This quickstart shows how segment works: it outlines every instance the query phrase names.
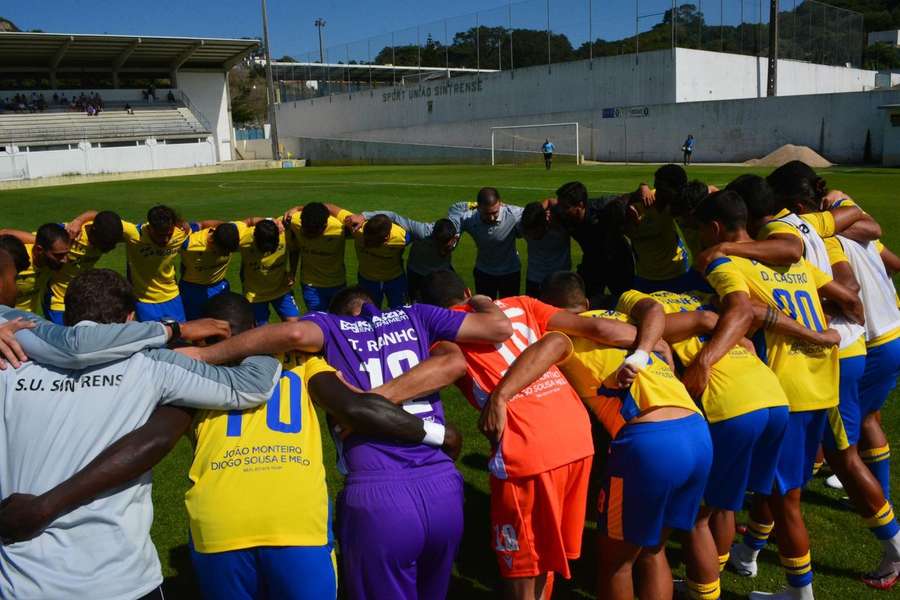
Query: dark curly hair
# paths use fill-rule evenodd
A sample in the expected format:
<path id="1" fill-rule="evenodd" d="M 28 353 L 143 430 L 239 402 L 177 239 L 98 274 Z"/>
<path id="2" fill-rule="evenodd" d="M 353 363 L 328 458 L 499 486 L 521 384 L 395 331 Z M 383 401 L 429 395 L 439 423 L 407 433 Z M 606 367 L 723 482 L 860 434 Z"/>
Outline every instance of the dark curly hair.
<path id="1" fill-rule="evenodd" d="M 124 323 L 135 308 L 136 299 L 131 284 L 119 274 L 109 269 L 93 269 L 76 276 L 69 285 L 64 298 L 65 305 L 64 324 L 70 326 L 86 320 L 98 323 Z"/>

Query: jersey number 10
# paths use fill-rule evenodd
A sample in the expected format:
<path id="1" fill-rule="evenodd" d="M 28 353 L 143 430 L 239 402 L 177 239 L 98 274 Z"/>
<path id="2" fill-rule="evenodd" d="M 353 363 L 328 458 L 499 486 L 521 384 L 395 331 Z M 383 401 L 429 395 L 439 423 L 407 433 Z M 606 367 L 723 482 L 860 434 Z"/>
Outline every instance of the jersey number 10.
<path id="1" fill-rule="evenodd" d="M 294 373 L 289 371 L 284 371 L 281 378 L 265 408 L 266 412 L 266 425 L 272 431 L 290 434 L 300 433 L 302 426 L 302 379 Z M 244 411 L 229 411 L 226 432 L 227 437 L 240 437 L 242 432 L 242 419 Z M 289 420 L 286 424 L 281 419 L 282 386 L 286 379 L 288 383 Z"/>

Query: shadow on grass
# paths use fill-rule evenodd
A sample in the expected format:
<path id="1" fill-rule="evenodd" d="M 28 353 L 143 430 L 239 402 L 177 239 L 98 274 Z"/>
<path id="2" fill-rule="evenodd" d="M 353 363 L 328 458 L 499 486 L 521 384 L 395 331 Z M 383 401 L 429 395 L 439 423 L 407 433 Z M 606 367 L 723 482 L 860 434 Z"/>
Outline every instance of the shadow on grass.
<path id="1" fill-rule="evenodd" d="M 163 585 L 166 598 L 175 599 L 195 599 L 201 597 L 199 586 L 194 573 L 187 544 L 171 548 L 169 555 L 169 564 L 178 574 L 166 578 Z"/>

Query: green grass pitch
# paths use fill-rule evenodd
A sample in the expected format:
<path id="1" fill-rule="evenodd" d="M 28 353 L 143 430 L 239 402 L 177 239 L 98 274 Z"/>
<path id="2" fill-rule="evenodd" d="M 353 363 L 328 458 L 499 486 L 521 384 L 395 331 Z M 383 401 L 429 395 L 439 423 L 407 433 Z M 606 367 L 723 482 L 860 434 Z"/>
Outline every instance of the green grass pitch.
<path id="1" fill-rule="evenodd" d="M 160 202 L 174 206 L 188 219 L 276 216 L 292 205 L 315 201 L 333 202 L 354 211 L 391 209 L 416 219 L 431 220 L 443 216 L 451 202 L 474 199 L 478 187 L 497 186 L 506 201 L 519 204 L 548 197 L 563 182 L 578 179 L 594 194 L 632 190 L 642 181 L 651 182 L 654 166 L 585 166 L 561 165 L 550 172 L 537 165 L 514 167 L 450 166 L 406 167 L 344 167 L 273 170 L 21 190 L 0 193 L 3 209 L 2 226 L 32 230 L 45 221 L 64 221 L 86 209 L 113 209 L 129 220 L 144 220 L 148 208 Z M 896 594 L 871 591 L 858 581 L 859 576 L 876 565 L 881 549 L 857 516 L 841 503 L 841 494 L 825 488 L 818 476 L 804 495 L 804 512 L 811 536 L 817 598 L 824 599 L 886 598 Z M 493 598 L 498 583 L 488 524 L 487 444 L 476 429 L 477 415 L 454 389 L 443 393 L 448 419 L 461 427 L 466 443 L 458 464 L 466 481 L 466 530 L 451 589 L 452 598 Z M 155 520 L 152 534 L 162 562 L 169 597 L 193 598 L 198 596 L 187 549 L 187 519 L 183 501 L 191 455 L 190 443 L 185 440 L 155 469 L 154 488 Z M 900 169 L 834 168 L 823 173 L 832 188 L 845 190 L 882 223 L 885 243 L 900 250 L 900 212 L 896 207 L 900 194 Z M 761 554 L 760 576 L 748 581 L 728 572 L 721 576 L 725 598 L 745 597 L 752 589 L 775 591 L 785 583 L 773 545 Z M 573 583 L 559 585 L 557 597 L 593 597 L 595 565 L 593 522 L 588 521 L 583 556 L 576 564 Z M 721 186 L 739 174 L 755 171 L 743 168 L 691 166 L 688 175 Z M 890 440 L 900 449 L 900 408 L 893 394 L 882 417 Z M 470 283 L 475 245 L 465 236 L 453 258 L 457 269 Z M 331 497 L 341 488 L 334 466 L 331 439 L 324 439 Z M 100 265 L 124 271 L 124 253 L 120 248 L 103 259 Z M 683 574 L 678 541 L 670 542 L 670 560 L 676 575 Z M 347 253 L 349 280 L 355 279 L 355 257 L 351 246 Z M 239 288 L 236 259 L 228 272 L 234 288 Z M 900 477 L 894 468 L 893 489 L 900 489 Z M 525 244 L 518 245 L 524 262 Z M 574 243 L 576 265 L 580 253 Z"/>

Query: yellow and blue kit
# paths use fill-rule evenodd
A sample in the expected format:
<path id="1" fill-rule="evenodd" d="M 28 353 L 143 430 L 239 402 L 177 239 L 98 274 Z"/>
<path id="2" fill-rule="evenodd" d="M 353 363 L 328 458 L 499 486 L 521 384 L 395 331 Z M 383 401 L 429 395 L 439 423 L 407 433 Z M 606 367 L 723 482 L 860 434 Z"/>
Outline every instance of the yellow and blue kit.
<path id="1" fill-rule="evenodd" d="M 179 227 L 175 227 L 172 235 L 167 244 L 161 247 L 154 243 L 150 237 L 146 224 L 138 225 L 123 221 L 123 238 L 126 244 L 127 274 L 137 299 L 136 314 L 139 321 L 154 321 L 168 316 L 184 322 L 185 317 L 176 277 L 175 262 L 179 252 L 188 243 L 188 234 Z M 191 223 L 191 230 L 196 231 L 198 226 Z"/>
<path id="2" fill-rule="evenodd" d="M 63 316 L 65 309 L 64 297 L 68 286 L 75 277 L 84 272 L 93 269 L 104 253 L 91 244 L 88 235 L 93 222 L 86 222 L 76 238 L 72 240 L 66 261 L 59 270 L 53 272 L 50 276 L 45 302 L 44 311 L 48 319 L 58 324 L 63 324 Z"/>
<path id="3" fill-rule="evenodd" d="M 35 244 L 24 244 L 29 261 L 29 267 L 16 274 L 16 286 L 17 292 L 15 308 L 36 314 L 40 311 L 42 297 L 51 273 L 49 269 L 40 269 L 35 266 L 33 249 Z"/>
<path id="4" fill-rule="evenodd" d="M 241 278 L 244 296 L 252 304 L 257 325 L 263 324 L 269 321 L 269 305 L 271 304 L 277 313 L 282 319 L 299 316 L 299 311 L 291 289 L 292 277 L 290 270 L 288 239 L 285 232 L 280 232 L 278 245 L 275 251 L 268 253 L 261 252 L 253 241 L 252 233 L 241 245 Z"/>
<path id="5" fill-rule="evenodd" d="M 345 250 L 346 242 L 344 219 L 353 213 L 342 209 L 337 216 L 329 216 L 325 231 L 318 237 L 308 237 L 302 230 L 302 217 L 300 212 L 293 214 L 289 223 L 294 242 L 300 256 L 300 278 L 303 297 L 308 311 L 326 311 L 334 295 L 346 286 Z"/>
<path id="6" fill-rule="evenodd" d="M 386 295 L 389 308 L 398 308 L 406 303 L 407 282 L 404 270 L 403 257 L 406 246 L 412 242 L 411 235 L 402 227 L 392 224 L 388 239 L 384 244 L 374 247 L 365 247 L 362 227 L 353 233 L 358 262 L 358 283 L 372 298 L 375 305 L 380 307 L 383 299 Z"/>
<path id="7" fill-rule="evenodd" d="M 599 529 L 608 537 L 647 547 L 660 544 L 663 528 L 687 530 L 692 528 L 700 505 L 712 458 L 712 448 L 706 424 L 684 387 L 665 362 L 658 355 L 652 355 L 629 388 L 617 388 L 614 375 L 628 354 L 627 350 L 601 346 L 581 337 L 573 340 L 573 351 L 560 367 L 578 393 L 613 437 L 599 503 Z M 628 423 L 646 411 L 657 407 L 678 407 L 694 413 L 681 418 L 658 422 Z M 626 315 L 612 311 L 593 311 L 585 315 L 627 321 Z"/>
<path id="8" fill-rule="evenodd" d="M 788 401 L 775 374 L 754 354 L 741 345 L 737 345 L 711 367 L 708 385 L 700 400 L 709 424 L 713 447 L 713 460 L 704 500 L 707 505 L 726 510 L 738 511 L 742 508 L 746 490 L 764 494 L 771 492 L 783 439 L 789 416 Z M 618 310 L 628 314 L 639 301 L 649 298 L 661 304 L 667 314 L 714 309 L 711 296 L 707 294 L 682 294 L 661 291 L 650 295 L 630 290 L 620 297 Z M 685 367 L 690 365 L 708 340 L 708 336 L 694 336 L 671 344 L 679 362 Z"/>
<path id="9" fill-rule="evenodd" d="M 647 208 L 641 207 L 642 212 L 641 219 L 637 226 L 629 229 L 627 234 L 631 243 L 635 259 L 635 288 L 648 292 L 662 290 L 689 291 L 691 283 L 698 283 L 695 279 L 689 277 L 691 271 L 688 253 L 675 221 L 667 210 L 659 210 L 655 206 Z"/>
<path id="10" fill-rule="evenodd" d="M 179 288 L 187 320 L 202 318 L 205 304 L 212 298 L 231 289 L 226 275 L 231 259 L 231 253 L 223 254 L 217 250 L 211 240 L 213 228 L 205 228 L 190 234 L 186 247 L 181 248 L 181 274 Z M 240 242 L 245 243 L 252 237 L 251 230 L 245 223 L 239 221 L 233 223 L 237 228 Z"/>
<path id="11" fill-rule="evenodd" d="M 255 597 L 258 587 L 267 588 L 271 597 L 298 598 L 335 598 L 336 577 L 320 427 L 307 387 L 308 381 L 317 374 L 334 371 L 322 358 L 293 356 L 294 362 L 286 364 L 280 382 L 268 403 L 253 409 L 227 412 L 203 411 L 196 415 L 193 433 L 196 448 L 189 476 L 193 484 L 185 496 L 189 516 L 193 563 L 203 588 L 213 597 L 242 597 L 241 590 L 250 592 L 245 597 Z M 298 597 L 297 587 L 306 590 Z"/>
<path id="12" fill-rule="evenodd" d="M 758 354 L 776 374 L 789 401 L 791 413 L 776 471 L 776 484 L 781 493 L 804 486 L 811 477 L 814 460 L 827 423 L 827 410 L 838 405 L 839 374 L 838 349 L 818 346 L 799 341 L 771 330 L 767 330 L 755 336 Z M 817 290 L 830 281 L 829 277 L 804 260 L 787 267 L 775 267 L 738 257 L 721 257 L 711 262 L 706 271 L 707 278 L 721 298 L 735 292 L 743 293 L 780 311 L 811 329 L 823 331 L 827 324 Z"/>

